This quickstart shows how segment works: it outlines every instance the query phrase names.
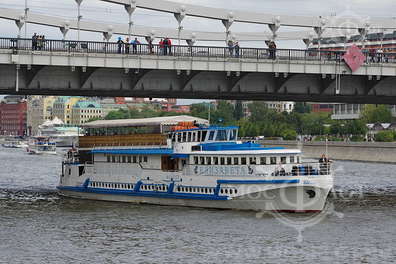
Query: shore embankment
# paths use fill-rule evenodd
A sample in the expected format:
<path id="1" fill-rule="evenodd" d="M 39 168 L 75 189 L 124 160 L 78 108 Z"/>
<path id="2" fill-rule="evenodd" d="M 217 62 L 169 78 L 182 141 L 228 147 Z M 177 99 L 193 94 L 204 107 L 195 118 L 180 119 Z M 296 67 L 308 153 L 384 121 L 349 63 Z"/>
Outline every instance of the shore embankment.
<path id="1" fill-rule="evenodd" d="M 396 143 L 370 142 L 327 142 L 327 153 L 330 158 L 336 160 L 345 160 L 365 162 L 395 163 L 396 163 Z M 257 142 L 267 147 L 275 146 L 276 147 L 297 148 L 302 149 L 305 157 L 312 158 L 319 158 L 322 154 L 326 153 L 326 142 L 310 142 L 288 141 L 282 141 L 262 140 Z"/>

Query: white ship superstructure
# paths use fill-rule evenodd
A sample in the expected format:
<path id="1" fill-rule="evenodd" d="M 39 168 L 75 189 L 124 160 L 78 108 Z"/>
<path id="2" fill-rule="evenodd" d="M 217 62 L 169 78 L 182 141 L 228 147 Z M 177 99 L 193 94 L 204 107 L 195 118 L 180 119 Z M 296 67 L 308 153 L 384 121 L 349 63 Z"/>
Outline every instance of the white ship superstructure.
<path id="1" fill-rule="evenodd" d="M 130 120 L 97 121 L 86 124 L 87 135 L 80 138 L 79 151 L 69 151 L 63 165 L 59 188 L 61 194 L 70 197 L 99 200 L 182 206 L 250 210 L 268 210 L 302 212 L 313 211 L 320 211 L 324 208 L 328 194 L 332 187 L 333 182 L 329 162 L 303 163 L 301 151 L 297 149 L 267 148 L 251 142 L 241 142 L 237 140 L 238 127 L 209 127 L 206 120 L 185 116 Z"/>

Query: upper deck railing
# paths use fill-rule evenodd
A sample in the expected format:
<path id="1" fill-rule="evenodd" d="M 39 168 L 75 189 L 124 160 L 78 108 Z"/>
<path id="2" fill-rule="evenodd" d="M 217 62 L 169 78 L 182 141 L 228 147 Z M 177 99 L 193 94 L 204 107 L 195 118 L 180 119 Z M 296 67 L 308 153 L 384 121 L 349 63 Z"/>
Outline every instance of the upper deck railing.
<path id="1" fill-rule="evenodd" d="M 16 55 L 21 51 L 39 51 L 54 52 L 77 53 L 87 54 L 92 53 L 110 54 L 139 55 L 169 56 L 178 57 L 225 58 L 255 59 L 260 60 L 267 59 L 281 61 L 303 60 L 306 61 L 319 61 L 325 63 L 326 61 L 341 62 L 345 51 L 337 51 L 326 49 L 319 50 L 311 49 L 299 50 L 301 49 L 281 49 L 259 48 L 236 48 L 209 46 L 180 46 L 176 45 L 168 46 L 161 46 L 157 44 L 140 44 L 134 45 L 125 43 L 121 44 L 114 42 L 81 41 L 67 40 L 54 40 L 50 39 L 33 41 L 32 39 L 12 38 L 0 38 L 0 49 L 8 49 L 13 51 Z M 366 63 L 396 63 L 396 53 L 391 53 L 387 52 L 381 53 L 375 53 L 365 50 L 366 59 Z"/>

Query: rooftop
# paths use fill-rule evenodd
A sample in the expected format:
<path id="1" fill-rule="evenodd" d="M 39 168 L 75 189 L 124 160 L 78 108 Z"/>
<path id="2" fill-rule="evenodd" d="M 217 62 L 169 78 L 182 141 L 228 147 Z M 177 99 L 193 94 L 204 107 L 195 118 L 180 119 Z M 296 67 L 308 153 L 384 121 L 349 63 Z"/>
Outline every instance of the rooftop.
<path id="1" fill-rule="evenodd" d="M 197 124 L 204 125 L 209 125 L 208 120 L 190 116 L 183 115 L 179 116 L 173 116 L 155 117 L 151 118 L 133 119 L 129 119 L 107 120 L 99 120 L 87 123 L 82 126 L 88 128 L 93 128 L 114 127 L 129 127 L 148 126 L 171 125 L 176 125 L 180 122 L 194 122 L 194 120 Z"/>

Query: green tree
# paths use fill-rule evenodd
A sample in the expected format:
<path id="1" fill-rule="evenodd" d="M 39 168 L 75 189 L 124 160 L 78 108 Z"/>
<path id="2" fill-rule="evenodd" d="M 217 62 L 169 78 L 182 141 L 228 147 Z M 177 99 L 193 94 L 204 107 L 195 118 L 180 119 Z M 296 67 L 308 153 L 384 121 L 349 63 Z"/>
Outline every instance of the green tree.
<path id="1" fill-rule="evenodd" d="M 298 103 L 295 103 L 294 110 L 295 112 L 303 114 L 306 113 L 310 113 L 311 111 L 311 107 L 305 103 L 300 102 L 296 102 Z"/>
<path id="2" fill-rule="evenodd" d="M 391 131 L 379 131 L 375 136 L 375 141 L 382 142 L 393 142 L 395 138 L 394 137 L 394 133 Z"/>
<path id="3" fill-rule="evenodd" d="M 361 115 L 361 117 L 365 123 L 388 123 L 392 122 L 392 115 L 390 110 L 388 106 L 384 105 L 365 105 L 364 109 Z"/>
<path id="4" fill-rule="evenodd" d="M 297 136 L 297 132 L 295 130 L 291 129 L 286 129 L 281 133 L 281 137 L 285 140 L 296 140 Z"/>
<path id="5" fill-rule="evenodd" d="M 239 100 L 237 100 L 234 109 L 233 116 L 235 120 L 241 120 L 244 116 L 242 102 Z"/>

